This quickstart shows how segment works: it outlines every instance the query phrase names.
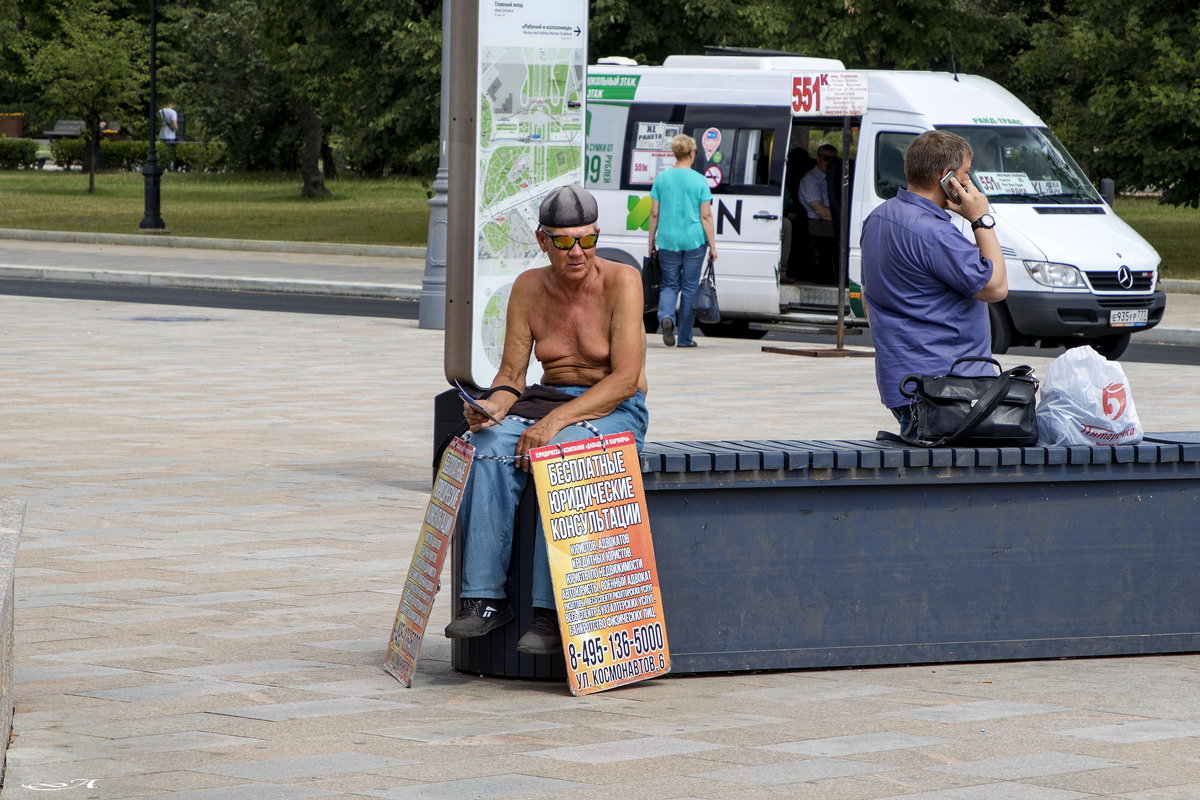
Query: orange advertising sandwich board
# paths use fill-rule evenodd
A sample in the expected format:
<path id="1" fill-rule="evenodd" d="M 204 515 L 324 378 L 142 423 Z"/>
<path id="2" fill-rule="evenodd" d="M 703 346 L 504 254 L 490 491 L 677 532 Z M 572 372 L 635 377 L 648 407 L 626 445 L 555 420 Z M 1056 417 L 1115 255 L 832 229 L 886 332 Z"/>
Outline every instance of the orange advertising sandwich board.
<path id="1" fill-rule="evenodd" d="M 456 436 L 444 451 L 418 541 L 406 578 L 385 658 L 384 669 L 409 688 L 434 599 L 439 586 L 439 578 L 445 559 L 471 467 L 475 448 Z"/>
<path id="2" fill-rule="evenodd" d="M 548 551 L 571 694 L 590 694 L 670 672 L 670 656 L 635 436 L 627 432 L 530 450 L 530 457 Z"/>

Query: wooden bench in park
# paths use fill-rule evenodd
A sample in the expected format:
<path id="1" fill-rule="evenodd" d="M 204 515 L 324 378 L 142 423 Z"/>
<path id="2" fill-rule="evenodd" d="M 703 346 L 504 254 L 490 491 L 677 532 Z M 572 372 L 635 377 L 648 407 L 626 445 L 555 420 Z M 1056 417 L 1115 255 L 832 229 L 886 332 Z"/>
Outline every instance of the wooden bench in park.
<path id="1" fill-rule="evenodd" d="M 68 138 L 77 138 L 83 135 L 86 128 L 86 123 L 81 120 L 75 120 L 59 119 L 52 130 L 43 132 L 43 137 L 50 140 Z"/>
<path id="2" fill-rule="evenodd" d="M 1149 434 L 1143 444 L 1132 446 L 920 449 L 868 440 L 648 442 L 642 454 L 643 475 L 675 673 L 1122 655 L 1200 651 L 1200 433 Z M 534 535 L 532 491 L 517 514 L 521 535 L 510 572 L 509 593 L 520 613 L 517 622 L 478 640 L 454 640 L 452 666 L 462 672 L 521 678 L 564 678 L 562 657 L 518 655 L 515 642 L 530 621 L 528 576 Z M 460 556 L 456 549 L 452 560 L 455 580 Z"/>

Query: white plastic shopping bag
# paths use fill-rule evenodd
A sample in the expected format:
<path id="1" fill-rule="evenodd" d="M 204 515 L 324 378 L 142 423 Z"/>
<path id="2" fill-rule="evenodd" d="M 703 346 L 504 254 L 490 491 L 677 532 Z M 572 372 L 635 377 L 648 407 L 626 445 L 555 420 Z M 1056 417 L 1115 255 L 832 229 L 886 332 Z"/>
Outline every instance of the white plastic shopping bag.
<path id="1" fill-rule="evenodd" d="M 1054 360 L 1047 371 L 1036 412 L 1040 445 L 1106 445 L 1133 444 L 1141 441 L 1143 433 L 1125 373 L 1119 363 L 1107 360 L 1089 346 L 1079 346 L 1069 350 Z"/>

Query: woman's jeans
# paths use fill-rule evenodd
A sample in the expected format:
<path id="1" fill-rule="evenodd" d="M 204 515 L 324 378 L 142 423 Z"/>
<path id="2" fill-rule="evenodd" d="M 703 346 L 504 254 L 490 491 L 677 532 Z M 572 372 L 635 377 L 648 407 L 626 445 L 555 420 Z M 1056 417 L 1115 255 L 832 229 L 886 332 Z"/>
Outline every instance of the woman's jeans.
<path id="1" fill-rule="evenodd" d="M 505 587 L 514 537 L 514 517 L 530 474 L 510 462 L 477 458 L 481 456 L 513 456 L 517 441 L 530 424 L 508 417 L 498 425 L 484 428 L 471 435 L 469 442 L 477 449 L 460 511 L 463 542 L 460 597 L 498 599 L 506 597 Z M 588 421 L 604 435 L 632 431 L 640 453 L 648 424 L 644 393 L 639 391 L 605 417 Z M 535 529 L 532 606 L 542 608 L 555 608 L 547 551 L 539 514 Z M 550 441 L 560 443 L 590 438 L 596 435 L 582 425 L 569 425 Z M 588 387 L 555 386 L 559 391 L 580 396 Z"/>
<path id="2" fill-rule="evenodd" d="M 707 250 L 707 244 L 695 249 L 686 251 L 658 250 L 661 279 L 660 293 L 657 314 L 659 322 L 671 317 L 678 331 L 678 345 L 684 345 L 693 341 L 693 327 L 694 321 L 693 300 L 698 288 Z M 675 313 L 677 297 L 679 305 L 678 317 Z"/>

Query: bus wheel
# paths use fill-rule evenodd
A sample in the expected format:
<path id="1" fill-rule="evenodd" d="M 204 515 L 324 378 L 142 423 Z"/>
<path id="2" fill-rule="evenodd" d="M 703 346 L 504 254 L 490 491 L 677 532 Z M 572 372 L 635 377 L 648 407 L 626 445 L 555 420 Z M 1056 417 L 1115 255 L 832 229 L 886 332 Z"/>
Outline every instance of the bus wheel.
<path id="1" fill-rule="evenodd" d="M 1123 333 L 1098 337 L 1093 339 L 1089 342 L 1090 346 L 1107 359 L 1115 361 L 1119 359 L 1130 343 L 1131 333 Z"/>
<path id="2" fill-rule="evenodd" d="M 991 353 L 996 354 L 1005 354 L 1014 344 L 1015 330 L 1009 314 L 1003 303 L 990 303 L 988 308 L 991 334 Z"/>
<path id="3" fill-rule="evenodd" d="M 737 338 L 744 339 L 761 339 L 766 336 L 768 331 L 760 329 L 751 328 L 749 321 L 742 319 L 724 319 L 717 323 L 696 323 L 705 336 L 714 337 Z"/>

